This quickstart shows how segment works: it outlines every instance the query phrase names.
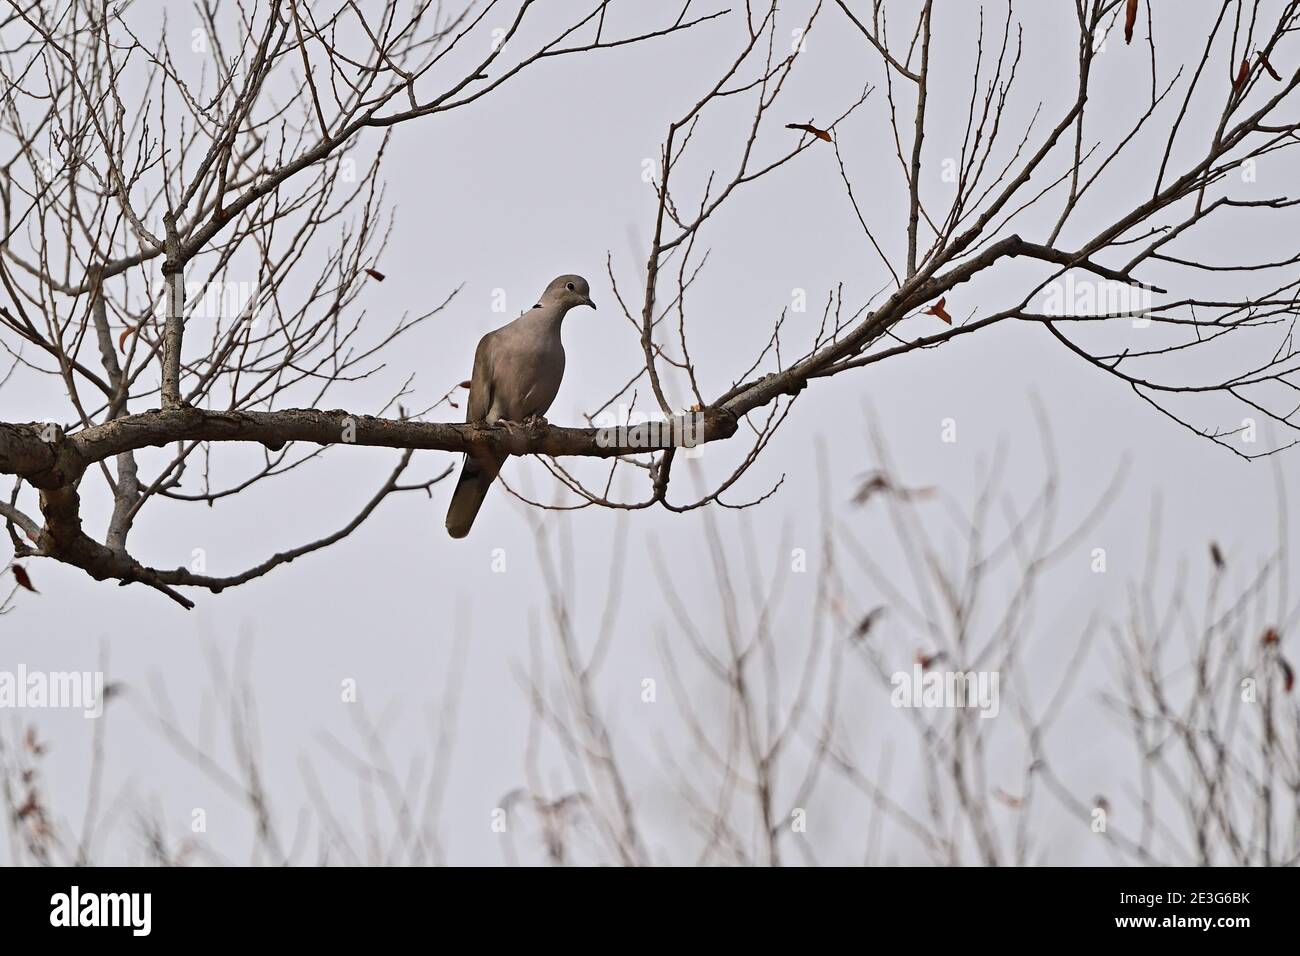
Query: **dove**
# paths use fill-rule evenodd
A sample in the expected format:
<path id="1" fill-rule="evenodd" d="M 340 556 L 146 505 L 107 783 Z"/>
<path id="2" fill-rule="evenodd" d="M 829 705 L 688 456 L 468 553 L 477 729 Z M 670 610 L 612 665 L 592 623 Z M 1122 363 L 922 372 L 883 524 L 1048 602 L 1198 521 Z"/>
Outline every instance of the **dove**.
<path id="1" fill-rule="evenodd" d="M 547 286 L 536 305 L 508 324 L 482 336 L 475 352 L 466 419 L 470 423 L 520 422 L 541 420 L 557 395 L 565 367 L 565 355 L 560 335 L 562 322 L 569 309 L 579 306 L 595 307 L 587 281 L 579 275 L 560 275 Z M 446 529 L 453 539 L 467 536 L 481 505 L 506 456 L 494 453 L 466 454 L 446 517 Z"/>

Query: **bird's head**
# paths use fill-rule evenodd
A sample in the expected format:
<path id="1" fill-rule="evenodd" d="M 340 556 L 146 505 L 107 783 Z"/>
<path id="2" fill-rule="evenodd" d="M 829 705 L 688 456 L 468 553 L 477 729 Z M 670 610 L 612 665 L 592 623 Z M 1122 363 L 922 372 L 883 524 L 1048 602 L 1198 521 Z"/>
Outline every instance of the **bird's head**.
<path id="1" fill-rule="evenodd" d="M 579 306 L 588 306 L 595 309 L 596 307 L 590 296 L 590 289 L 587 280 L 578 275 L 569 274 L 559 276 L 548 285 L 540 300 L 540 305 L 557 305 L 567 309 Z"/>

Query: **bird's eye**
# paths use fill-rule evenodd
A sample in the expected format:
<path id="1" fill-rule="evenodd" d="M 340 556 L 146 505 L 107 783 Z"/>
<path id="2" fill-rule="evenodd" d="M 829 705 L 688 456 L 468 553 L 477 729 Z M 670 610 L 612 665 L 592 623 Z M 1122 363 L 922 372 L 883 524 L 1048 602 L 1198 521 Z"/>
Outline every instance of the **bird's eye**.
<path id="1" fill-rule="evenodd" d="M 568 291 L 574 291 L 575 288 L 573 283 L 571 282 L 570 282 L 566 284 L 566 287 Z"/>

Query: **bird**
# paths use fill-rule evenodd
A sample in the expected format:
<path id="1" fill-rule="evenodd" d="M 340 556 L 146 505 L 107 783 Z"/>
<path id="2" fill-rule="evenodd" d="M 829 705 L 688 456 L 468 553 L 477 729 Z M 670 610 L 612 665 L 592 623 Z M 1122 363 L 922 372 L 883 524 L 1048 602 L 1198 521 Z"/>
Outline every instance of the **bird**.
<path id="1" fill-rule="evenodd" d="M 476 348 L 467 406 L 466 422 L 491 425 L 501 422 L 545 422 L 544 416 L 558 393 L 565 367 L 565 355 L 561 339 L 561 324 L 569 310 L 582 305 L 595 309 L 587 280 L 576 274 L 564 274 L 551 281 L 535 305 L 513 321 L 482 336 Z M 507 456 L 495 453 L 466 453 L 447 513 L 446 530 L 452 538 L 464 538 L 469 532 L 482 503 Z"/>

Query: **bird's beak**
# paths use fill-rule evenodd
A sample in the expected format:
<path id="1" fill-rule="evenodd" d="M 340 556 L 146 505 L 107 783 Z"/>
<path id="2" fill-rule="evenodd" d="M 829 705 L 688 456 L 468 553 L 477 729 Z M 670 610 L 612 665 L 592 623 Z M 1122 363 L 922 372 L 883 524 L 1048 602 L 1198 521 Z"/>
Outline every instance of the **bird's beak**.
<path id="1" fill-rule="evenodd" d="M 583 303 L 584 304 L 590 307 L 594 310 L 596 310 L 596 306 L 593 300 L 589 297 L 585 297 Z"/>

